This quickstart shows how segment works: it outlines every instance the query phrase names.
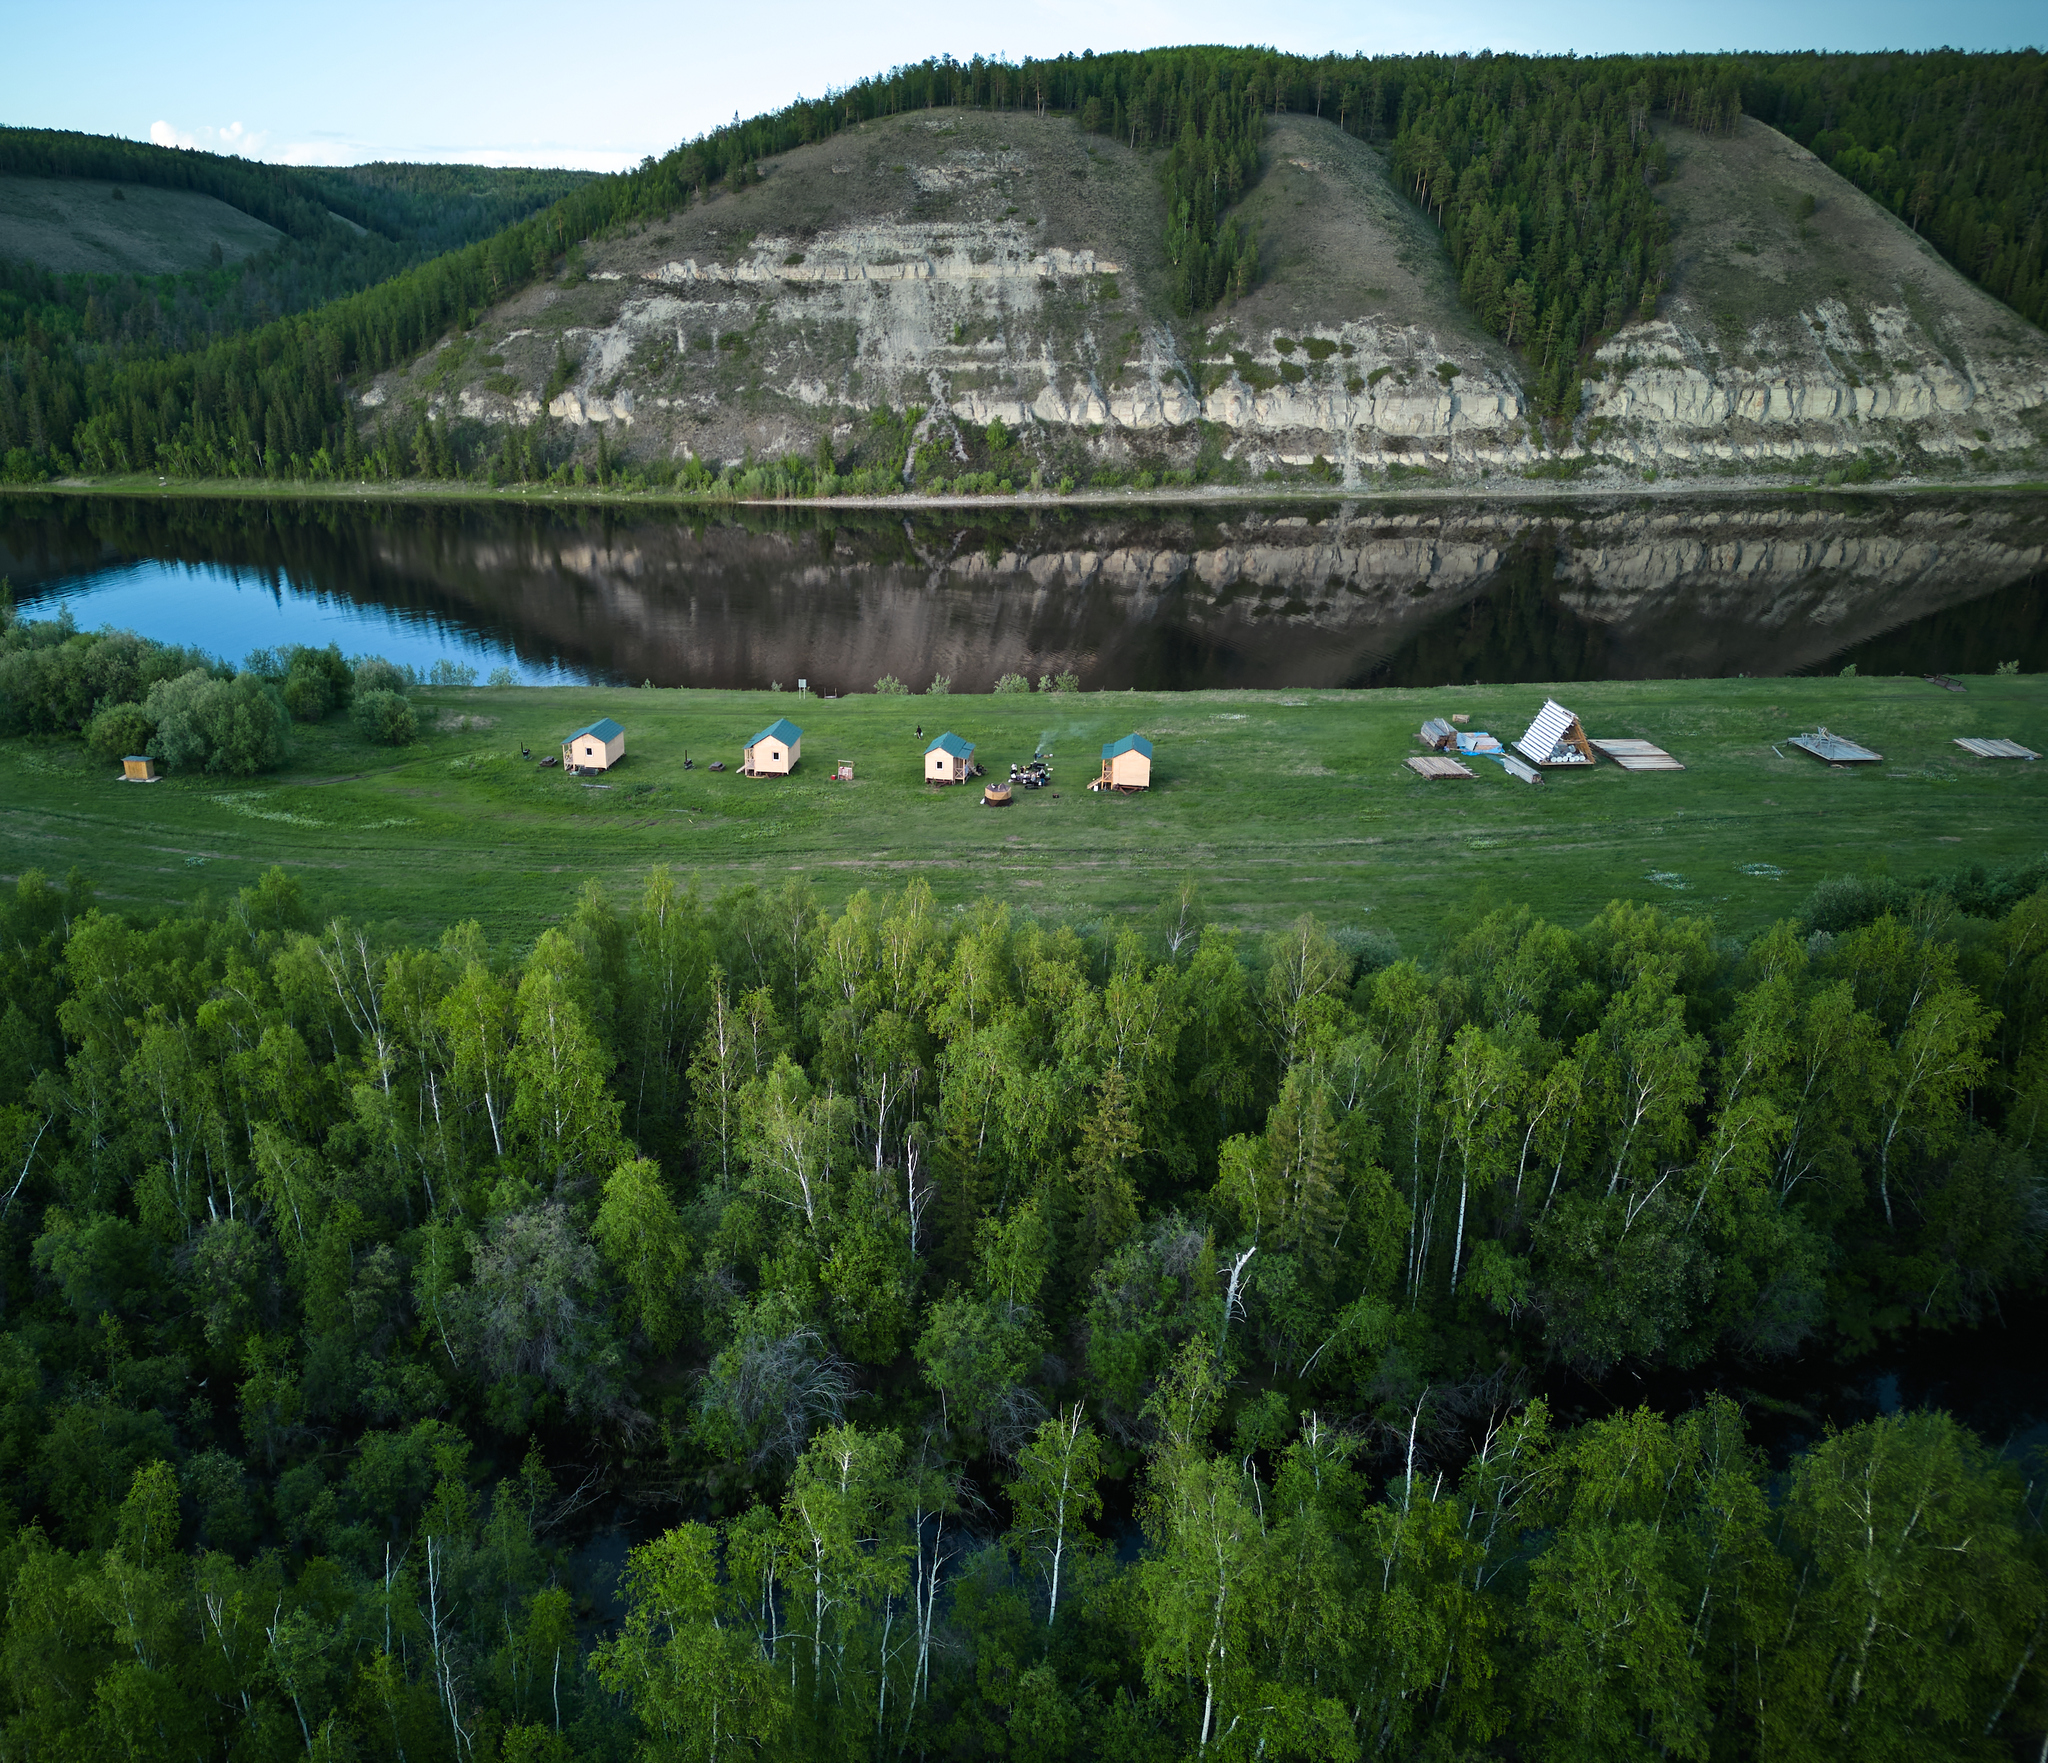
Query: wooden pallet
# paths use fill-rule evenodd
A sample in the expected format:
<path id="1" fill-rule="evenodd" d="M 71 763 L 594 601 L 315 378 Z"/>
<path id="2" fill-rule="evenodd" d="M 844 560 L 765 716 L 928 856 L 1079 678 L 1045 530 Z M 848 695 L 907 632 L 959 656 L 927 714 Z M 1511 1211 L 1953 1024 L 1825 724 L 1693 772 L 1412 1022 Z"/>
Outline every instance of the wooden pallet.
<path id="1" fill-rule="evenodd" d="M 1645 740 L 1626 738 L 1594 738 L 1590 743 L 1597 751 L 1628 771 L 1682 771 L 1686 767 L 1668 753 Z"/>
<path id="2" fill-rule="evenodd" d="M 1473 772 L 1459 761 L 1440 754 L 1408 756 L 1403 763 L 1417 775 L 1427 779 L 1470 778 L 1474 776 Z"/>
<path id="3" fill-rule="evenodd" d="M 1789 737 L 1786 744 L 1799 749 L 1828 764 L 1840 766 L 1881 763 L 1882 755 L 1848 739 L 1832 733 L 1823 726 L 1817 730 Z"/>

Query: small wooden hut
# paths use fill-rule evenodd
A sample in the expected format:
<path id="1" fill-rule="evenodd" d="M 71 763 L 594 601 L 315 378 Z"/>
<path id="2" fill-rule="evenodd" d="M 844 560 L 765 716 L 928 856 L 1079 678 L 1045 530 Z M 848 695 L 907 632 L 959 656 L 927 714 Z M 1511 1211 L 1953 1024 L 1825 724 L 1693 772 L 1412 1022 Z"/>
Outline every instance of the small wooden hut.
<path id="1" fill-rule="evenodd" d="M 946 731 L 931 742 L 924 755 L 924 778 L 929 783 L 943 786 L 967 782 L 974 744 Z"/>
<path id="2" fill-rule="evenodd" d="M 1514 743 L 1515 748 L 1532 764 L 1545 768 L 1594 765 L 1595 759 L 1593 749 L 1577 716 L 1556 701 L 1548 699 L 1523 736 Z"/>
<path id="3" fill-rule="evenodd" d="M 123 758 L 123 781 L 151 783 L 158 780 L 154 760 L 147 755 L 130 755 Z"/>
<path id="4" fill-rule="evenodd" d="M 603 718 L 573 732 L 562 742 L 562 765 L 566 772 L 606 771 L 622 759 L 624 752 L 624 731 L 622 725 L 610 718 Z"/>
<path id="5" fill-rule="evenodd" d="M 778 718 L 744 745 L 742 774 L 749 776 L 789 775 L 799 760 L 802 731 L 786 719 Z"/>
<path id="6" fill-rule="evenodd" d="M 1149 789 L 1153 752 L 1152 744 L 1144 737 L 1134 732 L 1116 741 L 1105 743 L 1101 750 L 1102 773 L 1092 788 L 1131 791 Z"/>

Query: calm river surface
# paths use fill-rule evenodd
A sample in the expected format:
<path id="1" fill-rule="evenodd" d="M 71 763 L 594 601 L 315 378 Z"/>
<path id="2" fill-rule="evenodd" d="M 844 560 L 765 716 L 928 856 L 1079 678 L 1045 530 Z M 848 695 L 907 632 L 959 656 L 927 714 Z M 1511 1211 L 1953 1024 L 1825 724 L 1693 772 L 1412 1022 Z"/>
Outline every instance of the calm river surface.
<path id="1" fill-rule="evenodd" d="M 1395 685 L 1794 673 L 1857 663 L 1866 672 L 2048 667 L 2048 497 L 1983 496 L 1658 498 L 1560 503 L 1237 505 L 1029 510 L 615 510 L 560 507 L 0 498 L 0 572 L 30 617 L 68 608 L 80 627 L 121 626 L 235 659 L 260 646 L 330 642 L 426 667 L 443 657 L 533 683 L 602 682 L 863 691 L 887 673 L 918 690 L 942 673 L 960 690 L 987 690 L 1001 673 L 1076 672 L 1087 689 Z"/>

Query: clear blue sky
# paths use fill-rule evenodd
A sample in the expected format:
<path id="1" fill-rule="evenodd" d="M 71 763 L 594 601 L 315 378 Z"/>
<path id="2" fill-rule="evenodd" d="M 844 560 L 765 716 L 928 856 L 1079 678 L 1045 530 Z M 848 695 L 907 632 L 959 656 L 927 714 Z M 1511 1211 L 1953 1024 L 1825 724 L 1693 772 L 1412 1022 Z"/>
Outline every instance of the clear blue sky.
<path id="1" fill-rule="evenodd" d="M 1344 5 L 1298 0 L 1256 6 L 1133 0 L 1024 0 L 999 8 L 915 0 L 889 6 L 834 0 L 709 5 L 617 0 L 594 6 L 514 0 L 489 5 L 369 0 L 339 8 L 216 0 L 194 7 L 102 0 L 92 4 L 24 6 L 6 26 L 0 121 L 164 140 L 281 161 L 346 163 L 378 158 L 618 168 L 728 120 L 931 54 L 1026 56 L 1195 42 L 1259 41 L 1296 52 L 1562 51 L 2018 48 L 2048 41 L 2048 7 L 2039 0 L 1963 0 L 1940 6 L 1891 0 L 1582 0 L 1544 6 L 1521 0 L 1440 0 Z"/>

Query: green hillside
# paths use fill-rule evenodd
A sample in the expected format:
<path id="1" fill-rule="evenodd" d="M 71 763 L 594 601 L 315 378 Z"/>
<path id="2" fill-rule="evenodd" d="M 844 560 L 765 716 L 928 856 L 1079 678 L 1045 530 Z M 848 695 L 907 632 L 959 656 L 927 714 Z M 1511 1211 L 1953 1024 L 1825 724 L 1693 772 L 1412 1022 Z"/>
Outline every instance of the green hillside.
<path id="1" fill-rule="evenodd" d="M 455 167 L 369 166 L 334 172 L 272 167 L 229 157 L 56 131 L 0 128 L 0 460 L 17 453 L 14 478 L 35 475 L 30 460 L 70 454 L 80 426 L 128 375 L 206 347 L 391 281 L 411 267 L 485 237 L 592 180 L 583 173 Z"/>
<path id="2" fill-rule="evenodd" d="M 127 186 L 86 179 L 35 178 L 0 175 L 0 256 L 66 275 L 160 276 L 240 261 L 277 244 L 285 236 L 276 229 L 211 196 L 195 191 L 173 191 L 142 184 Z"/>

